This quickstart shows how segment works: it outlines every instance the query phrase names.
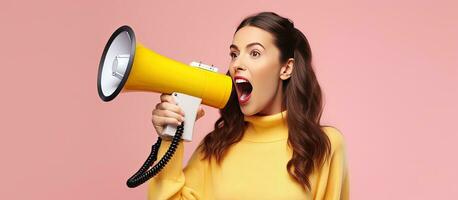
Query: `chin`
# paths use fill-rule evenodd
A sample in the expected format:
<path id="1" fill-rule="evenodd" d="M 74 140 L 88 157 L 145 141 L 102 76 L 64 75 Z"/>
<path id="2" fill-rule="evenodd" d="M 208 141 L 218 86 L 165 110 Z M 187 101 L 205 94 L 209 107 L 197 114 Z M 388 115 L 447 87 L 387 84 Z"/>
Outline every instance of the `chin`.
<path id="1" fill-rule="evenodd" d="M 245 116 L 249 116 L 256 115 L 259 111 L 256 110 L 255 106 L 251 104 L 247 104 L 247 105 L 240 106 L 241 111 Z"/>

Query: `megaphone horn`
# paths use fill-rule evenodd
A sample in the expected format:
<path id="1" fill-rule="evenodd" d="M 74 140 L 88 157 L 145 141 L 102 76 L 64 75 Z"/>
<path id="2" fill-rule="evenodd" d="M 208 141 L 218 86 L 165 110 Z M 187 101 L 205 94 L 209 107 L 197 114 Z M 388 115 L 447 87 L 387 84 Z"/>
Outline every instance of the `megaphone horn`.
<path id="1" fill-rule="evenodd" d="M 217 108 L 223 108 L 229 99 L 232 89 L 232 80 L 229 76 L 217 73 L 203 68 L 195 67 L 176 61 L 156 53 L 137 42 L 133 30 L 128 26 L 122 26 L 113 33 L 105 47 L 99 66 L 98 78 L 97 85 L 100 98 L 105 101 L 112 101 L 120 92 L 137 91 L 146 91 L 169 94 L 176 92 L 194 96 L 202 99 L 202 104 Z"/>

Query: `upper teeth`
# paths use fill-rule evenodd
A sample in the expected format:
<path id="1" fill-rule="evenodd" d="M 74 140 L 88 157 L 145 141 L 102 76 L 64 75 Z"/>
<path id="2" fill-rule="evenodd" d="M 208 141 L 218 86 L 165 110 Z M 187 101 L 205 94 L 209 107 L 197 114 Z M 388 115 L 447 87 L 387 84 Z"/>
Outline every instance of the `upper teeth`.
<path id="1" fill-rule="evenodd" d="M 240 83 L 247 82 L 249 81 L 242 79 L 236 79 L 236 83 Z"/>

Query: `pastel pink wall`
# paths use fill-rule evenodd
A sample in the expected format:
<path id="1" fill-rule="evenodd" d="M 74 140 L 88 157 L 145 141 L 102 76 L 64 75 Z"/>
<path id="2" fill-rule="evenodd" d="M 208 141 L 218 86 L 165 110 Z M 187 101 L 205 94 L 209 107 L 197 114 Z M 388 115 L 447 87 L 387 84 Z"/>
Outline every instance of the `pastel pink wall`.
<path id="1" fill-rule="evenodd" d="M 193 60 L 199 60 L 219 66 L 221 71 L 226 71 L 229 59 L 228 50 L 234 30 L 242 18 L 259 11 L 274 11 L 292 19 L 298 28 L 304 32 L 311 43 L 316 71 L 326 97 L 323 122 L 337 126 L 345 135 L 351 176 L 351 199 L 451 199 L 458 196 L 458 162 L 456 158 L 458 135 L 456 128 L 458 111 L 458 18 L 456 1 L 369 1 L 355 0 L 338 2 L 320 1 L 245 1 L 237 0 L 224 2 L 208 1 L 52 1 L 23 1 L 3 0 L 0 12 L 1 103 L 0 178 L 0 199 L 146 199 L 146 184 L 132 190 L 125 187 L 125 181 L 143 162 L 156 138 L 150 119 L 153 106 L 159 102 L 158 95 L 141 93 L 122 95 L 111 103 L 102 103 L 96 92 L 96 76 L 100 56 L 107 39 L 117 27 L 127 24 L 133 27 L 139 41 L 163 55 L 187 63 Z M 210 131 L 218 115 L 216 108 L 205 107 L 207 115 L 195 125 L 196 140 L 186 146 L 186 160 L 204 135 Z"/>

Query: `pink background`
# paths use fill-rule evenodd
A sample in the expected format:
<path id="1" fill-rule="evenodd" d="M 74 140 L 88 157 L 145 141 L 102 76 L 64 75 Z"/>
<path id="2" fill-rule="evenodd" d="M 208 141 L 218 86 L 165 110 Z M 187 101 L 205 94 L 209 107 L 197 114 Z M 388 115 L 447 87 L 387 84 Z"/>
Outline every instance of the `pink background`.
<path id="1" fill-rule="evenodd" d="M 117 27 L 127 24 L 133 27 L 139 41 L 161 54 L 185 63 L 196 59 L 219 66 L 221 72 L 226 72 L 229 61 L 228 51 L 234 30 L 243 17 L 259 11 L 274 11 L 292 19 L 298 28 L 303 31 L 311 43 L 316 71 L 325 95 L 325 110 L 322 122 L 338 127 L 346 138 L 351 181 L 351 199 L 452 199 L 458 197 L 458 162 L 456 158 L 458 135 L 456 128 L 458 111 L 458 18 L 456 1 L 368 1 L 357 0 L 337 2 L 319 1 L 284 1 L 280 3 L 260 1 L 194 1 L 110 1 L 2 1 L 0 10 L 1 104 L 0 199 L 146 199 L 146 184 L 134 189 L 127 188 L 124 181 L 137 170 L 144 160 L 156 138 L 150 119 L 153 106 L 159 102 L 158 94 L 143 93 L 125 94 L 109 103 L 102 102 L 97 95 L 96 76 L 100 56 L 107 39 Z M 207 115 L 195 125 L 196 140 L 186 146 L 186 160 L 202 137 L 211 130 L 218 115 L 216 108 L 205 107 Z"/>

